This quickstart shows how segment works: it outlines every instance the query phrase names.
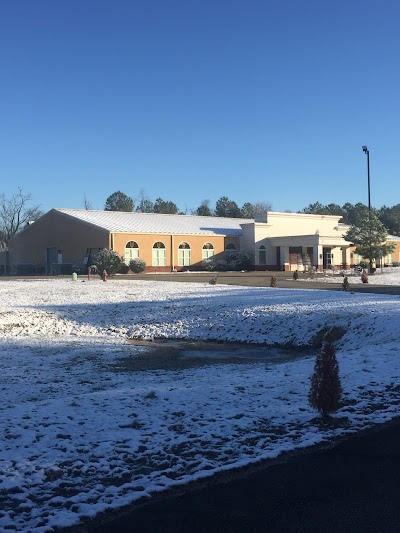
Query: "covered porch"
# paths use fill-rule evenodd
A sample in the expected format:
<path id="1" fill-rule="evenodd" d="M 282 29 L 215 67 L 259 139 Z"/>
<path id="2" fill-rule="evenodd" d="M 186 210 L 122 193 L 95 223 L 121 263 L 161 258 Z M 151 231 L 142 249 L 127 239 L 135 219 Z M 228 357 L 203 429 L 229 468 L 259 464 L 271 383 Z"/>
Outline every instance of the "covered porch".
<path id="1" fill-rule="evenodd" d="M 340 270 L 349 268 L 350 264 L 350 243 L 342 238 L 328 237 L 324 237 L 317 234 L 312 235 L 285 237 L 275 237 L 268 239 L 270 247 L 275 249 L 276 259 L 276 263 L 280 270 L 305 272 L 311 270 L 323 271 L 324 270 Z"/>

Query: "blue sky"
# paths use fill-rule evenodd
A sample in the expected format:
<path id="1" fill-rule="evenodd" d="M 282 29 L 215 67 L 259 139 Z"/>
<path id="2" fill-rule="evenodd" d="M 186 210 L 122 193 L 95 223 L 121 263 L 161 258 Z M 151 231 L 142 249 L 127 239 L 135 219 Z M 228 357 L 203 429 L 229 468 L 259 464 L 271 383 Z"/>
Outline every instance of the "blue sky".
<path id="1" fill-rule="evenodd" d="M 227 196 L 241 206 L 246 202 L 269 201 L 275 211 L 298 211 L 312 202 L 331 203 L 367 203 L 367 161 L 361 147 L 366 144 L 370 150 L 371 178 L 371 203 L 375 207 L 400 203 L 399 191 L 400 5 L 396 0 L 337 0 L 333 3 L 319 0 L 189 0 L 169 1 L 16 0 L 0 3 L 1 114 L 0 119 L 0 192 L 10 195 L 20 187 L 45 211 L 55 207 L 83 208 L 85 195 L 93 209 L 102 209 L 108 196 L 119 190 L 137 199 L 141 190 L 153 201 L 158 197 L 175 202 L 180 209 L 189 213 L 207 198 L 212 208 L 221 196 Z"/>

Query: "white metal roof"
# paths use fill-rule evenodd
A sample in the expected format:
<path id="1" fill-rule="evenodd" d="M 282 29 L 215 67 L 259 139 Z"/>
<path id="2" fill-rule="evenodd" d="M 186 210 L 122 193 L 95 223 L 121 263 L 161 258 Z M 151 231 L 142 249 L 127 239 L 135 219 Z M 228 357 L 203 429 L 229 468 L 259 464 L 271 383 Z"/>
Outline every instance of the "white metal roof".
<path id="1" fill-rule="evenodd" d="M 59 208 L 53 210 L 55 211 L 101 228 L 107 230 L 112 233 L 140 233 L 185 234 L 189 235 L 193 234 L 214 235 L 242 235 L 242 230 L 240 224 L 254 222 L 254 219 L 245 219 L 183 215 L 126 212 L 67 209 Z"/>

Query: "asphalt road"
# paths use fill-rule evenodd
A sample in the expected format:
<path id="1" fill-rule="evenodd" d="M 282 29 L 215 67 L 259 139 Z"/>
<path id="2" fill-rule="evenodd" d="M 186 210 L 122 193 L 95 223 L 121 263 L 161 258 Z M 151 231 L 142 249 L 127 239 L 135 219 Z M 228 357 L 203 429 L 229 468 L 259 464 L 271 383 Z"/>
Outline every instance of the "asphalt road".
<path id="1" fill-rule="evenodd" d="M 293 280 L 293 272 L 271 271 L 259 271 L 255 272 L 219 272 L 217 283 L 222 284 L 261 287 L 269 287 L 273 275 L 277 277 L 277 288 L 312 289 L 342 291 L 343 276 L 339 273 L 334 276 L 335 283 L 318 282 L 318 277 L 311 282 L 306 282 L 307 274 L 300 273 L 298 281 Z M 112 279 L 137 279 L 185 282 L 207 283 L 216 273 L 196 272 L 186 272 L 184 273 L 172 273 L 146 274 L 123 276 L 117 276 Z M 400 295 L 400 286 L 392 285 L 374 285 L 374 275 L 369 275 L 369 284 L 352 283 L 353 277 L 349 277 L 350 288 L 351 292 L 366 293 L 389 294 L 396 294 Z"/>
<path id="2" fill-rule="evenodd" d="M 168 495 L 162 495 L 144 506 L 119 517 L 108 516 L 113 519 L 102 524 L 97 519 L 78 531 L 92 533 L 323 533 L 398 533 L 400 529 L 400 420 L 344 439 L 335 446 L 320 446 L 289 456 L 282 462 L 267 462 L 257 468 L 245 469 L 236 472 L 236 479 L 229 473 L 216 478 L 213 483 L 185 488 L 181 494 L 173 491 Z"/>
<path id="3" fill-rule="evenodd" d="M 273 275 L 277 276 L 277 288 L 286 288 L 309 289 L 342 291 L 342 287 L 343 277 L 339 273 L 334 276 L 335 283 L 320 282 L 316 279 L 311 282 L 300 281 L 307 277 L 307 275 L 299 272 L 299 281 L 293 281 L 293 272 L 271 271 L 261 271 L 253 272 L 219 272 L 217 283 L 222 284 L 261 287 L 269 287 Z M 110 281 L 127 280 L 165 281 L 207 283 L 216 273 L 200 272 L 178 272 L 176 273 L 158 273 L 117 275 L 109 278 Z M 356 284 L 352 283 L 352 277 L 349 278 L 351 292 L 386 294 L 396 294 L 400 295 L 400 286 L 390 285 L 374 285 L 374 275 L 369 275 L 369 284 Z M 43 276 L 0 276 L 0 281 L 20 279 L 43 279 Z M 85 276 L 79 276 L 78 280 L 83 281 L 88 278 Z M 51 276 L 54 280 L 57 276 Z M 64 278 L 69 276 L 59 276 Z"/>

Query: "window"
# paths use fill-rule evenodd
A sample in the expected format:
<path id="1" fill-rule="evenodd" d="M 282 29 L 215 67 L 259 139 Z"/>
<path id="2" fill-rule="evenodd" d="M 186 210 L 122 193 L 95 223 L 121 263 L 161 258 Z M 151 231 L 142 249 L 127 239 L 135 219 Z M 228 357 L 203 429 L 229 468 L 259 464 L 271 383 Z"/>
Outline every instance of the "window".
<path id="1" fill-rule="evenodd" d="M 266 265 L 266 249 L 264 245 L 261 245 L 259 248 L 259 265 Z"/>
<path id="2" fill-rule="evenodd" d="M 86 251 L 86 253 L 83 260 L 84 265 L 87 265 L 88 261 L 90 262 L 92 261 L 93 256 L 100 252 L 101 248 L 87 248 Z M 90 261 L 89 260 L 90 257 Z"/>
<path id="3" fill-rule="evenodd" d="M 184 242 L 179 245 L 178 254 L 178 266 L 188 266 L 191 264 L 190 261 L 191 256 L 190 255 L 191 249 L 190 251 L 190 246 L 185 242 Z"/>
<path id="4" fill-rule="evenodd" d="M 126 244 L 125 249 L 125 265 L 129 265 L 131 259 L 134 259 L 139 258 L 139 248 L 138 244 L 134 241 L 130 241 Z"/>
<path id="5" fill-rule="evenodd" d="M 207 243 L 205 244 L 204 244 L 202 252 L 202 258 L 203 260 L 212 259 L 213 261 L 214 257 L 214 249 L 212 244 L 211 243 Z"/>
<path id="6" fill-rule="evenodd" d="M 225 259 L 229 261 L 231 255 L 236 252 L 236 246 L 232 243 L 228 243 L 225 249 Z"/>
<path id="7" fill-rule="evenodd" d="M 302 254 L 302 247 L 300 246 L 296 247 L 289 247 L 289 254 Z"/>
<path id="8" fill-rule="evenodd" d="M 153 247 L 152 254 L 152 266 L 166 266 L 166 252 L 165 245 L 161 242 L 156 242 Z"/>

